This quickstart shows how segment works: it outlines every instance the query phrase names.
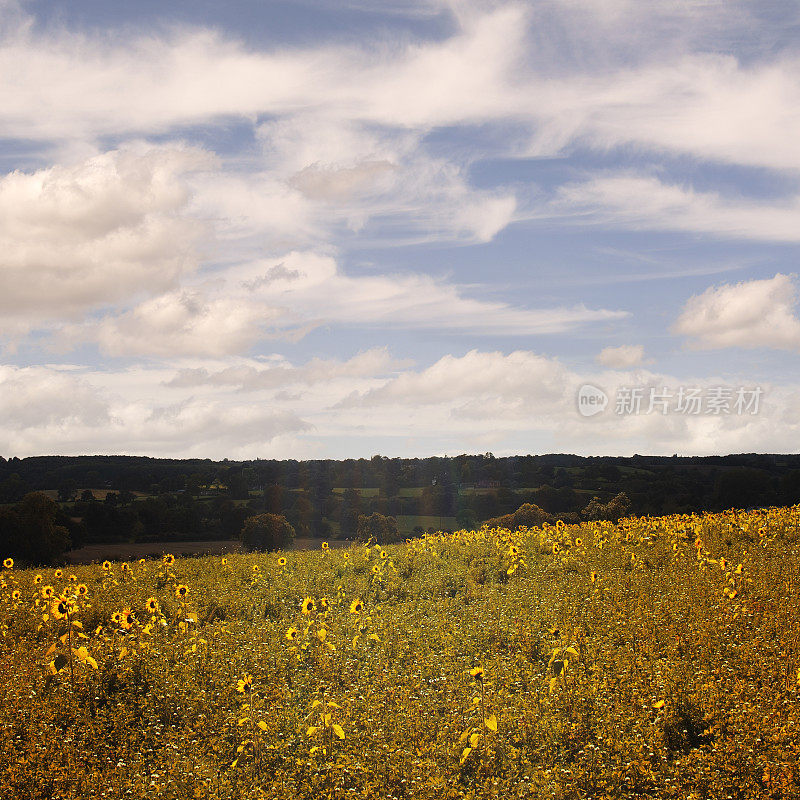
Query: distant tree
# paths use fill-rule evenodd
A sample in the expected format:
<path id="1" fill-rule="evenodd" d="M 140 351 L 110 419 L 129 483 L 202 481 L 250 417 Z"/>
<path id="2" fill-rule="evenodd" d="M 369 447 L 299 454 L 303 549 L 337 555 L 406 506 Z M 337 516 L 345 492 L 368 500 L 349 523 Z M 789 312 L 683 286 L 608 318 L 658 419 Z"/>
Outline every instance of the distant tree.
<path id="1" fill-rule="evenodd" d="M 270 513 L 265 513 L 246 518 L 241 533 L 241 540 L 246 549 L 250 551 L 270 551 L 288 548 L 295 536 L 295 531 L 284 516 Z"/>
<path id="2" fill-rule="evenodd" d="M 396 542 L 402 539 L 398 531 L 396 518 L 387 516 L 378 513 L 374 513 L 368 516 L 359 515 L 357 526 L 357 539 L 360 541 L 366 541 L 371 540 L 376 543 L 381 545 Z"/>
<path id="3" fill-rule="evenodd" d="M 96 499 L 91 489 L 86 489 L 81 493 L 80 500 L 83 501 L 92 501 Z"/>
<path id="4" fill-rule="evenodd" d="M 77 483 L 73 478 L 64 479 L 59 486 L 57 492 L 59 501 L 64 502 L 68 502 L 74 500 L 78 487 Z"/>
<path id="5" fill-rule="evenodd" d="M 581 517 L 586 520 L 608 520 L 613 522 L 617 522 L 629 513 L 631 506 L 631 502 L 625 493 L 620 493 L 606 503 L 602 503 L 599 498 L 594 497 L 581 512 Z"/>
<path id="6" fill-rule="evenodd" d="M 42 492 L 33 492 L 26 495 L 17 506 L 0 509 L 0 552 L 7 553 L 12 557 L 33 564 L 42 564 L 57 563 L 63 560 L 64 554 L 71 544 L 68 529 L 56 523 L 59 508 L 56 502 Z"/>
<path id="7" fill-rule="evenodd" d="M 530 528 L 541 526 L 545 522 L 552 521 L 552 517 L 540 507 L 529 503 L 525 503 L 518 508 L 515 512 L 487 520 L 484 524 L 492 528 L 503 528 L 509 530 L 515 530 L 522 526 Z"/>
<path id="8" fill-rule="evenodd" d="M 725 471 L 719 477 L 716 487 L 716 500 L 718 508 L 745 508 L 771 505 L 775 500 L 775 494 L 770 475 L 764 470 L 744 467 Z"/>

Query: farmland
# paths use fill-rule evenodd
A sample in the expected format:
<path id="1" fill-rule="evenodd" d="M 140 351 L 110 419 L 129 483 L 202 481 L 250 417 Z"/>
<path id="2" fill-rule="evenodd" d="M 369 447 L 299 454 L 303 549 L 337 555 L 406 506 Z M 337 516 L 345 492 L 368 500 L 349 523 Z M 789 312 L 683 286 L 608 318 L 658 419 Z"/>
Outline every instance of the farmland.
<path id="1" fill-rule="evenodd" d="M 787 798 L 800 794 L 798 743 L 800 672 L 800 617 L 798 613 L 800 506 L 792 508 L 559 525 L 515 531 L 488 529 L 427 536 L 399 545 L 186 558 L 172 558 L 34 570 L 5 561 L 0 590 L 0 798 L 311 798 L 602 797 Z"/>

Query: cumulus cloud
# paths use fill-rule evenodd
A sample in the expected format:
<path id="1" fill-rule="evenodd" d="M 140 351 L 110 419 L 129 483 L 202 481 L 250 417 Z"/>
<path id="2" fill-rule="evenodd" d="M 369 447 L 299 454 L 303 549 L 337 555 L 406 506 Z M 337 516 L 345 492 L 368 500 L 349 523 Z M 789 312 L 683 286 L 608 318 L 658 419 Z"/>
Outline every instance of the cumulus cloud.
<path id="1" fill-rule="evenodd" d="M 779 273 L 770 279 L 748 281 L 711 287 L 704 292 L 689 299 L 673 328 L 674 333 L 690 337 L 690 345 L 697 349 L 716 349 L 729 347 L 754 348 L 765 347 L 800 351 L 800 323 L 795 310 L 797 299 L 796 287 L 791 277 Z"/>
<path id="2" fill-rule="evenodd" d="M 196 266 L 195 249 L 203 229 L 199 221 L 184 214 L 189 195 L 182 176 L 210 164 L 210 156 L 200 150 L 171 146 L 157 148 L 137 147 L 105 153 L 72 166 L 58 166 L 29 173 L 13 172 L 0 178 L 0 309 L 4 322 L 2 327 L 67 317 L 141 293 L 162 292 Z"/>
<path id="3" fill-rule="evenodd" d="M 641 345 L 623 345 L 615 347 L 606 347 L 600 352 L 596 358 L 597 362 L 602 365 L 610 368 L 625 369 L 637 366 L 643 363 L 644 355 L 644 347 Z"/>

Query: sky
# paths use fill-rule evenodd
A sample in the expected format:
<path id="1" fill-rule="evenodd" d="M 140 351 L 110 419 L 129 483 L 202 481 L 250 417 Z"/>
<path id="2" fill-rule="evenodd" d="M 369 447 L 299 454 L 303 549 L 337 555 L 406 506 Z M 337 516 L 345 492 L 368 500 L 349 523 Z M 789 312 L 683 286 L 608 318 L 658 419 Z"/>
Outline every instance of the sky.
<path id="1" fill-rule="evenodd" d="M 563 453 L 598 455 L 800 452 L 800 325 L 797 260 L 800 249 L 800 8 L 795 2 L 727 0 L 291 0 L 170 0 L 0 0 L 0 456 L 106 454 L 243 459 Z"/>

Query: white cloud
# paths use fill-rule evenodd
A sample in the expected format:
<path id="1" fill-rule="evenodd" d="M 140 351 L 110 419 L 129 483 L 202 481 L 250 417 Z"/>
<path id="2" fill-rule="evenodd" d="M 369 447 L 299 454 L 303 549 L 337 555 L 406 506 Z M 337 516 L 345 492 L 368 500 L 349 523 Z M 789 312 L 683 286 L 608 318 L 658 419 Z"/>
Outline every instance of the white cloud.
<path id="1" fill-rule="evenodd" d="M 561 187 L 551 208 L 555 213 L 574 215 L 581 223 L 610 224 L 640 230 L 665 230 L 709 233 L 724 237 L 783 242 L 800 242 L 800 195 L 780 202 L 750 200 L 740 197 L 727 197 L 715 192 L 699 192 L 687 187 L 665 183 L 653 177 L 630 174 L 600 176 L 581 183 L 573 183 Z"/>
<path id="2" fill-rule="evenodd" d="M 688 300 L 673 329 L 675 333 L 689 337 L 691 346 L 698 349 L 715 349 L 729 347 L 754 348 L 765 347 L 800 351 L 800 322 L 795 311 L 797 292 L 791 277 L 780 273 L 770 279 L 747 281 L 710 288 Z"/>
<path id="3" fill-rule="evenodd" d="M 624 369 L 640 365 L 643 361 L 644 357 L 644 347 L 641 345 L 623 345 L 621 346 L 604 348 L 598 355 L 596 359 L 598 363 L 609 368 Z"/>
<path id="4" fill-rule="evenodd" d="M 203 229 L 199 221 L 184 214 L 189 194 L 182 177 L 186 173 L 209 165 L 210 155 L 194 149 L 176 147 L 150 148 L 141 146 L 105 153 L 73 166 L 57 166 L 31 173 L 13 172 L 0 178 L 0 310 L 6 330 L 44 320 L 64 318 L 141 293 L 159 292 L 172 286 L 196 265 L 195 249 Z"/>
<path id="5" fill-rule="evenodd" d="M 57 333 L 56 342 L 63 347 L 85 341 L 98 343 L 104 352 L 114 355 L 197 355 L 214 356 L 243 353 L 259 340 L 272 338 L 295 339 L 322 325 L 448 330 L 466 333 L 524 335 L 562 332 L 586 324 L 623 318 L 628 312 L 587 308 L 581 304 L 569 308 L 525 309 L 502 302 L 469 298 L 459 286 L 421 274 L 349 276 L 341 273 L 334 258 L 311 252 L 293 252 L 282 258 L 230 268 L 214 278 L 202 281 L 197 285 L 146 300 L 131 311 L 65 327 Z"/>

